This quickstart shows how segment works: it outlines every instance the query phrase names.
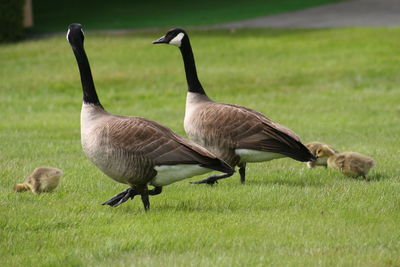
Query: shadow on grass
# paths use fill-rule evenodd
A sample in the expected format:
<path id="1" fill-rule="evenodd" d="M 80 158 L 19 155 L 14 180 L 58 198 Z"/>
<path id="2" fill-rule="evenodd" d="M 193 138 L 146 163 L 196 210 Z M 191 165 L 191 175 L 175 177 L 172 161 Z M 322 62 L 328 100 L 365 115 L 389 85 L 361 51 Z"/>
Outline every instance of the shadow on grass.
<path id="1" fill-rule="evenodd" d="M 372 182 L 376 182 L 392 178 L 389 175 L 381 173 L 375 173 L 371 175 L 367 175 L 367 179 L 365 179 L 362 177 L 361 176 L 357 177 L 350 177 L 342 174 L 339 178 L 343 179 L 350 180 L 357 182 L 367 182 L 365 183 Z"/>
<path id="2" fill-rule="evenodd" d="M 163 212 L 171 213 L 178 212 L 215 213 L 215 214 L 235 212 L 241 210 L 245 210 L 245 209 L 235 204 L 229 202 L 223 203 L 211 203 L 208 201 L 201 203 L 195 201 L 189 200 L 181 200 L 173 203 L 164 201 L 155 203 L 151 203 L 151 209 L 147 212 L 144 211 L 142 203 L 137 203 L 129 202 L 122 204 L 126 206 L 124 206 L 113 208 L 110 207 L 110 211 L 116 214 L 120 213 L 129 214 L 147 214 Z"/>
<path id="3" fill-rule="evenodd" d="M 369 175 L 367 176 L 367 180 L 365 181 L 372 182 L 377 182 L 383 180 L 389 179 L 390 178 L 387 174 L 379 173 L 374 173 L 373 175 Z M 360 179 L 363 180 L 365 179 Z"/>
<path id="4" fill-rule="evenodd" d="M 138 215 L 155 214 L 168 213 L 166 214 L 179 213 L 206 213 L 210 215 L 227 214 L 232 214 L 236 212 L 247 212 L 250 208 L 247 206 L 238 204 L 236 201 L 228 201 L 230 200 L 216 202 L 208 201 L 201 202 L 194 200 L 185 200 L 181 200 L 174 202 L 164 202 L 164 201 L 152 204 L 150 210 L 146 213 L 143 208 L 142 203 L 124 203 L 125 206 L 114 208 L 110 208 L 110 211 L 114 214 L 133 214 Z M 277 207 L 261 205 L 257 205 L 255 206 L 251 206 L 252 211 L 264 211 L 277 209 Z"/>
<path id="5" fill-rule="evenodd" d="M 327 184 L 323 183 L 319 180 L 313 180 L 315 181 L 309 180 L 300 180 L 302 179 L 296 180 L 291 180 L 281 179 L 277 178 L 279 179 L 268 180 L 258 181 L 246 181 L 247 186 L 248 185 L 266 186 L 275 185 L 279 185 L 295 187 L 322 187 L 326 185 Z"/>

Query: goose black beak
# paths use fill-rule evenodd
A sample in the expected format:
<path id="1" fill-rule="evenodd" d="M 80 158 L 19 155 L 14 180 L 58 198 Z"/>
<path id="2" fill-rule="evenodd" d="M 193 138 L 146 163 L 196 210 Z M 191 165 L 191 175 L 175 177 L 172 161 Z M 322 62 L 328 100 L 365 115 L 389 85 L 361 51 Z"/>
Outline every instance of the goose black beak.
<path id="1" fill-rule="evenodd" d="M 166 39 L 165 41 L 165 36 L 164 36 L 159 39 L 152 42 L 152 44 L 156 44 L 167 43 Z"/>

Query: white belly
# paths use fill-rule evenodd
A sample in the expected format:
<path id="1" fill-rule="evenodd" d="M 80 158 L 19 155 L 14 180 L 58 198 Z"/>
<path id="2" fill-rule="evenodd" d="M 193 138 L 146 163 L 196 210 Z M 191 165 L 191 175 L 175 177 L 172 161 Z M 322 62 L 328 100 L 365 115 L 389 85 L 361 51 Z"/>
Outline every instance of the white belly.
<path id="1" fill-rule="evenodd" d="M 239 156 L 240 156 L 241 162 L 260 162 L 267 161 L 280 158 L 286 157 L 287 156 L 281 154 L 256 150 L 246 149 L 235 149 L 235 153 Z"/>
<path id="2" fill-rule="evenodd" d="M 164 186 L 186 178 L 190 178 L 190 177 L 203 174 L 212 171 L 212 169 L 205 168 L 198 165 L 181 164 L 179 165 L 165 165 L 155 166 L 155 170 L 157 171 L 157 175 L 153 178 L 150 184 L 156 186 Z"/>

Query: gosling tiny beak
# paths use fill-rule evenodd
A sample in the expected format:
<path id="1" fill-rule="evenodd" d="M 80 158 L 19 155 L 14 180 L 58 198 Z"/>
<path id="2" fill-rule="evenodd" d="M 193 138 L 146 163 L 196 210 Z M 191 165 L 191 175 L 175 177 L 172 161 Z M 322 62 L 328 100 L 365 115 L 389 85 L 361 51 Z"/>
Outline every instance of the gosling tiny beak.
<path id="1" fill-rule="evenodd" d="M 152 44 L 155 44 L 166 43 L 165 36 L 164 36 L 160 38 L 159 39 L 152 42 Z"/>

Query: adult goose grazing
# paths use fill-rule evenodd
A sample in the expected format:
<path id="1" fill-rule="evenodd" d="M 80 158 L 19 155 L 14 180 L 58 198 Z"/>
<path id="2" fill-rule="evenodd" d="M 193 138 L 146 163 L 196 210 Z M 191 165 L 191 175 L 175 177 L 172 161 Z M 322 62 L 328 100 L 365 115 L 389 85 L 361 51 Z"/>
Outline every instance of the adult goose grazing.
<path id="1" fill-rule="evenodd" d="M 146 211 L 150 208 L 149 195 L 156 195 L 161 193 L 163 186 L 192 176 L 206 173 L 214 170 L 226 173 L 232 173 L 233 169 L 224 162 L 203 148 L 190 141 L 186 140 L 171 130 L 153 121 L 140 117 L 114 115 L 107 112 L 100 103 L 94 84 L 89 63 L 84 48 L 84 36 L 81 24 L 71 24 L 68 30 L 67 37 L 77 61 L 80 73 L 83 92 L 83 103 L 81 113 L 81 141 L 83 149 L 88 158 L 105 174 L 116 181 L 131 186 L 126 190 L 118 194 L 109 200 L 103 203 L 103 205 L 117 206 L 136 195 L 140 195 Z M 148 190 L 148 185 L 153 185 L 154 189 Z"/>
<path id="2" fill-rule="evenodd" d="M 248 108 L 236 105 L 215 102 L 208 97 L 199 80 L 197 75 L 194 57 L 188 35 L 184 30 L 177 28 L 168 31 L 166 35 L 157 40 L 153 41 L 153 44 L 171 44 L 176 46 L 181 50 L 188 87 L 184 124 L 184 128 L 190 140 L 204 147 L 228 163 L 232 167 L 238 166 L 241 182 L 245 183 L 245 170 L 247 162 L 261 162 L 283 157 L 287 157 L 304 162 L 316 159 L 303 144 L 295 133 L 286 127 L 272 121 L 261 113 Z M 212 176 L 194 183 L 204 183 L 213 184 L 219 179 L 226 178 L 234 173 Z"/>

